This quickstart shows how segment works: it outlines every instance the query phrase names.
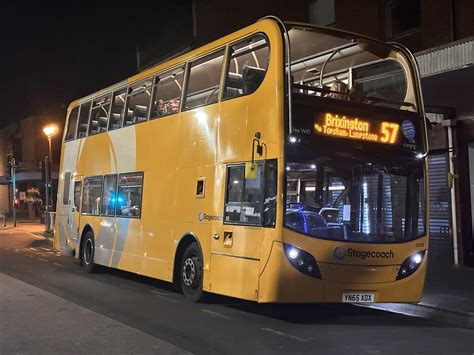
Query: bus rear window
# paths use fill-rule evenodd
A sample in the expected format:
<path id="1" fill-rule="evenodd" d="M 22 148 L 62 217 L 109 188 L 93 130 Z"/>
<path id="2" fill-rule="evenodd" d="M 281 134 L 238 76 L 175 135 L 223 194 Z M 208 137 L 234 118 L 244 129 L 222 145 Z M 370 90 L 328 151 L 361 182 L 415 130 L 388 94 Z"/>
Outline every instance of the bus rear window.
<path id="1" fill-rule="evenodd" d="M 79 107 L 75 107 L 71 112 L 69 116 L 68 123 L 67 132 L 65 136 L 65 141 L 71 140 L 75 139 L 76 129 L 79 111 Z"/>
<path id="2" fill-rule="evenodd" d="M 82 138 L 86 137 L 87 133 L 89 115 L 91 106 L 91 102 L 88 102 L 81 105 L 79 117 L 79 121 L 77 129 L 77 137 L 75 138 Z"/>

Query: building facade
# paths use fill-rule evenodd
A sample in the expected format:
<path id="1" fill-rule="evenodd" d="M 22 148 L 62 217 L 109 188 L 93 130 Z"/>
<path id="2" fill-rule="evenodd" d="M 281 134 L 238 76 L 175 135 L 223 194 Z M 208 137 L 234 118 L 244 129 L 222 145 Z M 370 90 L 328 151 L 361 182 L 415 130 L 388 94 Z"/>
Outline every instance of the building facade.
<path id="1" fill-rule="evenodd" d="M 45 126 L 51 123 L 49 119 L 41 117 L 30 117 L 0 129 L 0 211 L 7 211 L 7 214 L 11 214 L 13 206 L 13 198 L 9 164 L 9 157 L 13 156 L 16 161 L 16 166 L 17 212 L 18 218 L 25 218 L 38 217 L 45 200 L 45 181 L 42 162 L 49 153 L 48 140 L 42 130 Z M 51 169 L 53 203 L 55 198 L 59 166 L 60 146 L 59 142 L 62 134 L 61 129 L 52 138 L 52 145 L 53 163 Z"/>

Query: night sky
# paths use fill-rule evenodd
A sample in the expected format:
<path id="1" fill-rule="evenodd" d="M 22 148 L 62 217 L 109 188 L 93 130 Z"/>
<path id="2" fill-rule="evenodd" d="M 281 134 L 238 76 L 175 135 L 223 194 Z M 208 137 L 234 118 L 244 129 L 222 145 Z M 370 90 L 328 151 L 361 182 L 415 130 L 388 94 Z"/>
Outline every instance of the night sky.
<path id="1" fill-rule="evenodd" d="M 142 58 L 155 59 L 192 44 L 192 26 L 191 1 L 173 1 L 166 4 L 159 1 L 140 4 L 142 7 L 122 6 L 120 1 L 48 1 L 40 0 L 29 4 L 17 5 L 2 3 L 1 7 L 1 56 L 2 80 L 0 100 L 0 126 L 32 116 L 45 116 L 62 125 L 67 107 L 71 101 L 127 78 L 137 72 L 137 61 L 136 50 L 137 46 L 145 50 L 142 54 Z"/>

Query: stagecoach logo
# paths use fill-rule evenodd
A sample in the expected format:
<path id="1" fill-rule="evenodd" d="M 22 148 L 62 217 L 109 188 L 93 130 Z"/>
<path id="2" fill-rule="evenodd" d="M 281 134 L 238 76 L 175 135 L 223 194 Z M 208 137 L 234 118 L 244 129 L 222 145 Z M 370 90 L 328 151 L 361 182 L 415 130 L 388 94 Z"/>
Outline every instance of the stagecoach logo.
<path id="1" fill-rule="evenodd" d="M 402 123 L 402 132 L 404 136 L 410 143 L 414 143 L 414 142 L 416 131 L 414 124 L 409 120 L 404 120 Z"/>
<path id="2" fill-rule="evenodd" d="M 198 220 L 201 222 L 205 220 L 208 221 L 218 221 L 223 220 L 223 217 L 221 216 L 217 216 L 207 215 L 207 214 L 203 212 L 199 212 L 198 215 Z"/>
<path id="3" fill-rule="evenodd" d="M 347 253 L 345 248 L 341 247 L 336 247 L 333 252 L 334 259 L 341 260 L 345 258 Z"/>
<path id="4" fill-rule="evenodd" d="M 355 258 L 363 260 L 370 259 L 394 259 L 394 253 L 392 250 L 386 251 L 359 250 L 351 248 L 336 247 L 333 252 L 333 255 L 336 260 L 342 260 L 347 257 L 350 258 Z"/>

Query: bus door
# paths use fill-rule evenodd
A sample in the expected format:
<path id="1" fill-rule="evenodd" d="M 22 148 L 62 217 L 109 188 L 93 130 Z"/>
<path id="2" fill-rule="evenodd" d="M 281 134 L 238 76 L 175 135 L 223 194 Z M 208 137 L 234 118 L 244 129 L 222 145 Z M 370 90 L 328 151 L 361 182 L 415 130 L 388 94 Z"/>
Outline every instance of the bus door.
<path id="1" fill-rule="evenodd" d="M 272 176 L 270 180 L 266 178 L 265 185 L 263 179 L 263 163 L 258 163 L 253 173 L 248 174 L 248 163 L 246 172 L 246 163 L 226 165 L 225 199 L 223 221 L 214 221 L 211 248 L 211 288 L 213 292 L 246 299 L 253 300 L 258 299 L 258 285 L 260 265 L 261 247 L 266 229 L 262 226 L 269 222 L 265 213 L 269 208 L 268 201 L 273 198 L 266 197 L 268 191 L 274 191 L 276 187 L 273 177 L 275 169 L 269 175 L 268 162 L 266 165 L 265 176 Z M 270 166 L 275 167 L 276 163 L 272 161 Z"/>
<path id="2" fill-rule="evenodd" d="M 80 220 L 81 199 L 82 195 L 82 183 L 83 177 L 79 175 L 74 175 L 71 186 L 71 194 L 73 197 L 72 202 L 70 205 L 70 209 L 68 217 L 68 224 L 69 228 L 68 233 L 68 243 L 71 243 L 73 248 L 77 247 L 79 242 L 80 230 L 79 232 Z"/>
<path id="3" fill-rule="evenodd" d="M 69 229 L 70 207 L 72 202 L 71 193 L 71 189 L 72 173 L 69 171 L 66 171 L 62 174 L 61 183 L 58 184 L 58 189 L 62 190 L 60 196 L 58 192 L 58 198 L 56 212 L 56 219 L 57 225 L 55 235 L 55 243 L 54 247 L 59 250 L 63 253 L 67 253 L 66 252 L 67 241 L 69 233 Z M 62 199 L 59 199 L 61 195 Z"/>

